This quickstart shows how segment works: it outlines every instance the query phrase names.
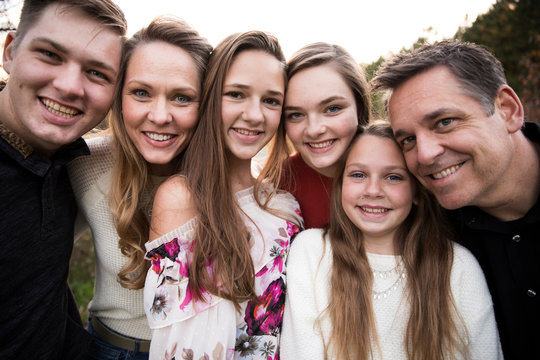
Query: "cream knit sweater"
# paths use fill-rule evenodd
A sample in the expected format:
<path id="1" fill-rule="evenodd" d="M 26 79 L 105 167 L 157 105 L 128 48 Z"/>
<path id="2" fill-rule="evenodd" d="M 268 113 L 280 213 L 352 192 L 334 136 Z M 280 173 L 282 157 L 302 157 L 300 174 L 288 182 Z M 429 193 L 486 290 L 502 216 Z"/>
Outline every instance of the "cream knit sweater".
<path id="1" fill-rule="evenodd" d="M 328 305 L 330 296 L 330 281 L 332 265 L 332 250 L 328 240 L 322 240 L 322 229 L 310 229 L 299 234 L 292 245 L 287 264 L 287 293 L 280 349 L 281 360 L 324 359 L 323 338 L 328 341 L 331 325 L 327 318 L 323 321 L 320 328 L 315 325 L 315 320 Z M 454 244 L 454 261 L 451 274 L 451 286 L 458 310 L 465 323 L 469 337 L 470 359 L 502 359 L 502 353 L 494 316 L 491 298 L 482 272 L 476 260 L 471 253 L 460 245 Z M 383 356 L 376 352 L 374 358 L 393 360 L 406 359 L 403 340 L 409 314 L 408 306 L 403 292 L 405 281 L 402 281 L 397 288 L 389 293 L 386 298 L 380 298 L 373 301 L 379 340 Z M 381 271 L 392 269 L 398 259 L 391 255 L 367 254 L 372 269 Z M 397 277 L 389 274 L 387 279 L 375 277 L 374 289 L 379 290 L 387 289 L 393 285 Z"/>
<path id="2" fill-rule="evenodd" d="M 87 140 L 91 155 L 78 158 L 68 165 L 68 169 L 73 188 L 79 207 L 79 212 L 90 227 L 93 236 L 96 258 L 96 275 L 93 298 L 89 305 L 89 310 L 102 321 L 105 325 L 122 334 L 140 339 L 151 340 L 151 333 L 146 318 L 143 306 L 143 289 L 137 290 L 130 290 L 123 287 L 117 282 L 117 274 L 126 262 L 126 258 L 120 251 L 118 244 L 119 239 L 109 207 L 109 193 L 113 160 L 111 152 L 110 135 L 104 135 Z M 151 205 L 151 196 L 147 196 L 147 204 L 143 205 L 149 209 Z"/>

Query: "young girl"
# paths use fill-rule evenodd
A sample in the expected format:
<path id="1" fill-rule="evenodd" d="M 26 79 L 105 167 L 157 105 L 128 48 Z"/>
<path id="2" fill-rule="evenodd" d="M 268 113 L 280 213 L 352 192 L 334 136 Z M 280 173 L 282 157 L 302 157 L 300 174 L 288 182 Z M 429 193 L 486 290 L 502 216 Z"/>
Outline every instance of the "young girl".
<path id="1" fill-rule="evenodd" d="M 89 330 L 95 337 L 91 357 L 97 359 L 122 354 L 127 359 L 143 359 L 148 357 L 151 334 L 143 309 L 143 288 L 148 262 L 144 261 L 144 245 L 148 239 L 150 211 L 155 190 L 165 177 L 177 171 L 179 158 L 186 147 L 198 118 L 198 108 L 203 78 L 212 48 L 206 40 L 180 19 L 162 17 L 156 19 L 126 42 L 119 77 L 117 93 L 110 120 L 111 129 L 88 140 L 91 156 L 80 158 L 70 164 L 70 175 L 81 213 L 88 223 L 92 231 L 96 256 L 96 278 L 93 298 L 89 306 L 90 313 Z"/>
<path id="2" fill-rule="evenodd" d="M 298 232 L 300 223 L 298 204 L 290 194 L 275 191 L 270 183 L 257 183 L 251 174 L 251 160 L 274 135 L 279 124 L 285 89 L 284 57 L 275 38 L 262 32 L 249 32 L 228 37 L 216 47 L 212 55 L 203 88 L 200 121 L 185 155 L 182 175 L 167 180 L 159 189 L 155 197 L 147 256 L 152 262 L 145 284 L 145 310 L 153 334 L 150 354 L 153 359 L 185 358 L 190 359 L 210 358 L 215 359 L 247 358 L 252 359 L 277 359 L 285 291 L 284 264 L 292 237 Z"/>
<path id="3" fill-rule="evenodd" d="M 304 219 L 306 228 L 323 227 L 328 224 L 332 183 L 332 178 L 336 172 L 336 163 L 350 143 L 358 125 L 368 123 L 371 111 L 368 85 L 361 67 L 343 47 L 322 43 L 314 43 L 303 48 L 293 55 L 288 64 L 288 83 L 284 109 L 284 121 L 279 127 L 275 145 L 270 154 L 267 168 L 262 170 L 262 174 L 271 176 L 274 182 L 281 180 L 280 187 L 292 193 L 298 199 Z M 283 173 L 270 173 L 269 169 L 275 169 L 274 164 L 284 162 Z M 290 139 L 297 153 L 289 157 L 291 152 L 286 145 L 286 136 Z"/>
<path id="4" fill-rule="evenodd" d="M 491 300 L 483 274 L 474 257 L 464 248 L 452 242 L 440 208 L 434 199 L 414 178 L 408 171 L 401 151 L 388 124 L 378 122 L 360 129 L 341 163 L 333 191 L 330 225 L 328 230 L 314 229 L 303 232 L 296 238 L 288 260 L 288 287 L 281 348 L 281 359 L 500 359 L 502 355 Z"/>

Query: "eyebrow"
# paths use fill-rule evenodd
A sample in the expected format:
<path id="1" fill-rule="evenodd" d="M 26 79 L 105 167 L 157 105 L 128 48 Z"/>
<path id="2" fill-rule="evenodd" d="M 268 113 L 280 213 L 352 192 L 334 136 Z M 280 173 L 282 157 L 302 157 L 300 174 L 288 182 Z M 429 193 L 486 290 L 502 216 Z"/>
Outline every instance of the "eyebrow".
<path id="1" fill-rule="evenodd" d="M 405 167 L 397 165 L 389 165 L 391 166 L 386 166 L 382 167 L 383 171 L 386 172 L 390 172 L 398 170 L 404 171 L 404 172 L 408 173 L 408 169 Z M 345 169 L 347 170 L 348 169 L 351 167 L 358 167 L 363 168 L 361 167 L 366 167 L 366 165 L 360 162 L 355 162 L 348 164 Z"/>
<path id="2" fill-rule="evenodd" d="M 38 37 L 32 40 L 32 44 L 41 42 L 42 43 L 47 43 L 58 51 L 66 54 L 70 56 L 71 53 L 68 48 L 48 38 L 42 37 Z M 116 77 L 118 71 L 110 65 L 101 61 L 93 59 L 87 59 L 86 64 L 95 67 L 109 71 Z"/>
<path id="3" fill-rule="evenodd" d="M 224 88 L 238 88 L 242 89 L 247 90 L 251 89 L 251 87 L 247 85 L 243 84 L 235 83 L 231 83 L 233 84 L 226 84 L 225 83 Z M 268 90 L 268 93 L 274 96 L 277 96 L 284 97 L 284 96 L 283 92 L 275 90 Z"/>
<path id="4" fill-rule="evenodd" d="M 346 97 L 335 95 L 337 96 L 332 96 L 325 99 L 324 99 L 318 103 L 318 106 L 325 105 L 337 100 L 344 100 L 345 98 Z M 301 107 L 293 106 L 285 106 L 284 109 L 284 111 L 297 111 L 302 109 Z"/>

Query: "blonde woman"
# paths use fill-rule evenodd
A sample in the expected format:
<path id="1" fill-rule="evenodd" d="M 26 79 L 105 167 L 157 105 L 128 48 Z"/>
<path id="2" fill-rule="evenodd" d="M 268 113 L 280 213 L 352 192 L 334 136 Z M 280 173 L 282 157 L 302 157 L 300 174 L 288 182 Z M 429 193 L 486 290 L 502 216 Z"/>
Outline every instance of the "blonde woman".
<path id="1" fill-rule="evenodd" d="M 96 359 L 121 354 L 127 359 L 143 359 L 148 357 L 151 334 L 143 309 L 143 287 L 148 264 L 144 259 L 144 245 L 148 239 L 153 194 L 161 182 L 178 169 L 179 163 L 197 122 L 202 83 L 211 49 L 207 41 L 183 21 L 175 18 L 160 17 L 138 32 L 125 44 L 118 89 L 110 120 L 110 129 L 88 140 L 91 154 L 72 163 L 69 170 L 80 211 L 92 230 L 96 257 L 96 278 L 93 298 L 89 305 L 90 313 L 89 329 L 95 340 L 91 356 Z"/>

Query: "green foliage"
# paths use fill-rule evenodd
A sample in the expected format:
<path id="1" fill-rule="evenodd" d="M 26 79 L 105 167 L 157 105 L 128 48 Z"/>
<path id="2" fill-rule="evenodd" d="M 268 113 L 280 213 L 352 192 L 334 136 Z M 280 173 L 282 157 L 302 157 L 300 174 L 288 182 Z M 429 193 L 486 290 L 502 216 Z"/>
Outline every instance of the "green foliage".
<path id="1" fill-rule="evenodd" d="M 92 238 L 89 230 L 85 235 L 75 241 L 72 255 L 70 263 L 70 270 L 68 280 L 69 285 L 73 292 L 77 303 L 79 307 L 79 311 L 84 325 L 86 325 L 89 313 L 88 310 L 88 304 L 93 296 L 95 272 L 95 258 Z"/>
<path id="2" fill-rule="evenodd" d="M 540 43 L 540 0 L 498 0 L 488 12 L 478 17 L 471 27 L 459 29 L 454 38 L 487 46 L 503 64 L 509 85 L 515 90 L 522 99 L 526 107 L 526 113 L 530 120 L 538 121 L 540 117 L 538 106 L 540 94 L 538 59 L 538 51 Z"/>

